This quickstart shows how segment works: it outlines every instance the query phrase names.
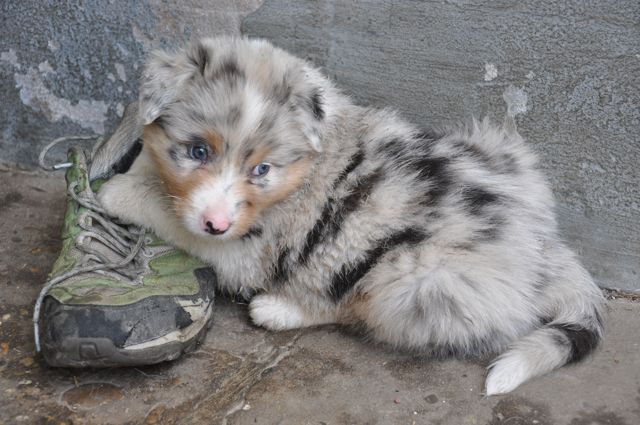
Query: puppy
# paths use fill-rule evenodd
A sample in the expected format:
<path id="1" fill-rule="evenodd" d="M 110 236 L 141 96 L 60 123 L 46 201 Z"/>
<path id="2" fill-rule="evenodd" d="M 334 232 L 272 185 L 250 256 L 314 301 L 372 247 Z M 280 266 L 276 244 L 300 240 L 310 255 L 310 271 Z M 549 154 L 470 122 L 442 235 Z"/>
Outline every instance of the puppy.
<path id="1" fill-rule="evenodd" d="M 249 304 L 252 321 L 273 331 L 331 323 L 359 326 L 376 339 L 396 347 L 439 355 L 478 356 L 497 353 L 486 380 L 486 395 L 507 393 L 529 379 L 583 358 L 596 347 L 602 336 L 602 294 L 571 251 L 559 240 L 551 191 L 536 166 L 536 159 L 516 132 L 492 126 L 476 122 L 468 128 L 439 133 L 417 129 L 392 111 L 357 107 L 313 66 L 261 40 L 226 38 L 203 40 L 175 53 L 155 52 L 148 61 L 142 78 L 138 108 L 144 128 L 142 152 L 128 172 L 114 177 L 102 187 L 98 197 L 110 215 L 149 228 L 164 239 L 213 265 L 221 285 L 230 292 L 258 293 Z"/>

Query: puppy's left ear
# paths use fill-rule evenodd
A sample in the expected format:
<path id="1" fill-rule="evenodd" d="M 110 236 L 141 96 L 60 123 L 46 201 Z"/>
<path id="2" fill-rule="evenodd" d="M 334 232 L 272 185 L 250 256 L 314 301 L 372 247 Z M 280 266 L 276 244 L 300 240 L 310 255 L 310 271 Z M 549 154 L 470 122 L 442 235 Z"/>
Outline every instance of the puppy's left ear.
<path id="1" fill-rule="evenodd" d="M 298 122 L 304 134 L 315 151 L 320 152 L 323 150 L 323 144 L 324 130 L 326 126 L 327 110 L 327 89 L 330 83 L 317 70 L 305 67 L 303 71 L 304 75 L 301 82 L 297 84 L 297 89 L 294 96 Z"/>
<path id="2" fill-rule="evenodd" d="M 202 42 L 197 41 L 192 43 L 190 47 L 185 50 L 173 53 L 162 51 L 152 52 L 145 65 L 141 83 L 139 99 L 139 112 L 144 125 L 149 124 L 157 119 L 169 103 L 175 100 L 186 82 L 195 75 L 203 73 L 208 61 L 208 50 Z"/>

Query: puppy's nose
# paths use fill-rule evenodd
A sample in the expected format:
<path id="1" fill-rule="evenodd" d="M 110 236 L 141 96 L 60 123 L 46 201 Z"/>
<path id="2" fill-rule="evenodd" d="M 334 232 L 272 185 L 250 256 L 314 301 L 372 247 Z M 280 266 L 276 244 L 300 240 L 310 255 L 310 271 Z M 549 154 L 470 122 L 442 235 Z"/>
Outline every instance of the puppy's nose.
<path id="1" fill-rule="evenodd" d="M 221 211 L 206 211 L 202 217 L 202 222 L 204 231 L 211 234 L 215 235 L 219 235 L 224 234 L 228 230 L 231 225 L 231 221 L 229 217 L 225 212 Z"/>

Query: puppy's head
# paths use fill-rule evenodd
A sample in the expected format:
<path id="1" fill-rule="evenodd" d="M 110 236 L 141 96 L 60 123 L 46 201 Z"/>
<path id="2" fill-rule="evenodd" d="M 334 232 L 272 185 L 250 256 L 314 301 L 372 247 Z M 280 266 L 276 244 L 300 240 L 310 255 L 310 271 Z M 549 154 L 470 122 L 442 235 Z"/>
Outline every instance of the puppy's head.
<path id="1" fill-rule="evenodd" d="M 330 83 L 317 71 L 303 61 L 289 55 L 264 41 L 241 39 L 205 39 L 178 53 L 155 52 L 147 63 L 143 76 L 139 104 L 145 126 L 143 141 L 151 156 L 174 211 L 188 230 L 199 236 L 232 239 L 244 236 L 267 209 L 285 199 L 302 186 L 310 174 L 316 155 L 322 151 L 324 126 L 327 120 L 326 93 L 331 90 Z"/>

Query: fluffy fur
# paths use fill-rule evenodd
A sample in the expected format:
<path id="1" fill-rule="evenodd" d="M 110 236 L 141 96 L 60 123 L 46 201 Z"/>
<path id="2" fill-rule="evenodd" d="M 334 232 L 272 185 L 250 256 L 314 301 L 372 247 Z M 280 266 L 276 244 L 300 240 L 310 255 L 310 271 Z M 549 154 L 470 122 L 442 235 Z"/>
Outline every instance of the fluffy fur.
<path id="1" fill-rule="evenodd" d="M 584 357 L 598 344 L 602 334 L 601 309 L 604 298 L 592 279 L 558 237 L 552 195 L 531 151 L 516 132 L 476 122 L 467 129 L 438 133 L 418 129 L 390 110 L 377 110 L 356 106 L 313 66 L 263 41 L 242 39 L 205 39 L 180 52 L 152 54 L 142 79 L 139 108 L 144 128 L 142 152 L 128 173 L 115 176 L 103 186 L 98 196 L 110 214 L 149 228 L 163 238 L 212 264 L 221 286 L 231 292 L 256 293 L 249 305 L 254 323 L 275 330 L 334 323 L 360 326 L 376 339 L 400 348 L 465 356 L 500 354 L 491 366 L 486 383 L 487 395 L 509 392 L 528 379 Z M 228 231 L 212 236 L 202 221 L 212 211 L 229 219 Z M 208 155 L 205 160 L 193 159 L 192 146 L 204 147 Z M 271 166 L 264 176 L 251 175 L 259 163 Z"/>

